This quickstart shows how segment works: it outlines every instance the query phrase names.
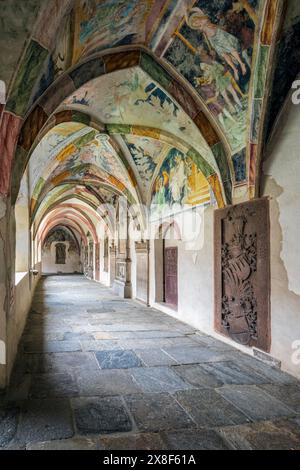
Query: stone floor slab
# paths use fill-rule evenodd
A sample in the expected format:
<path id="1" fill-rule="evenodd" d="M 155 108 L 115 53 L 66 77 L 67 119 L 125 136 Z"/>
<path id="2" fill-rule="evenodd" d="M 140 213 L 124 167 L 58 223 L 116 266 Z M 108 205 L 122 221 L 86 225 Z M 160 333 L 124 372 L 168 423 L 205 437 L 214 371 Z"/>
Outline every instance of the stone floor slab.
<path id="1" fill-rule="evenodd" d="M 249 421 L 248 417 L 233 405 L 217 394 L 215 390 L 209 389 L 198 389 L 196 390 L 192 390 L 177 392 L 175 396 L 177 400 L 182 406 L 192 417 L 199 427 L 214 428 L 220 426 L 245 423 Z"/>
<path id="2" fill-rule="evenodd" d="M 265 382 L 263 377 L 252 369 L 250 369 L 240 364 L 238 364 L 232 361 L 221 361 L 223 362 L 205 363 L 200 366 L 208 373 L 213 376 L 217 379 L 223 384 L 238 384 L 262 384 Z"/>
<path id="3" fill-rule="evenodd" d="M 141 389 L 133 378 L 129 370 L 106 370 L 99 370 L 92 373 L 85 371 L 79 371 L 77 377 L 77 384 L 78 382 L 80 396 L 98 396 L 102 397 L 116 395 L 123 395 L 141 392 Z"/>
<path id="4" fill-rule="evenodd" d="M 151 367 L 147 368 L 131 369 L 132 376 L 137 383 L 140 388 L 146 393 L 154 392 L 167 392 L 171 393 L 180 390 L 185 390 L 191 388 L 191 386 L 185 382 L 176 374 L 168 367 Z"/>
<path id="5" fill-rule="evenodd" d="M 201 366 L 197 364 L 191 364 L 187 365 L 179 365 L 172 367 L 172 370 L 182 378 L 186 382 L 197 388 L 215 388 L 223 385 L 223 382 L 214 375 L 208 372 Z"/>
<path id="6" fill-rule="evenodd" d="M 127 411 L 126 410 L 122 399 L 118 397 L 107 397 L 109 398 L 74 399 L 72 402 L 74 413 L 76 426 L 78 433 L 83 435 L 92 434 L 103 434 L 110 433 L 127 432 L 132 429 L 132 423 Z"/>
<path id="7" fill-rule="evenodd" d="M 247 416 L 253 420 L 269 420 L 275 418 L 294 416 L 295 414 L 291 408 L 289 408 L 280 401 L 254 385 L 250 386 L 244 385 L 239 386 L 227 386 L 217 389 L 217 391 L 221 396 L 244 412 Z"/>
<path id="8" fill-rule="evenodd" d="M 267 384 L 258 387 L 262 389 L 262 390 L 266 392 L 273 397 L 279 400 L 300 415 L 300 386 L 295 384 L 284 385 L 280 384 Z"/>
<path id="9" fill-rule="evenodd" d="M 177 364 L 177 361 L 176 361 L 167 354 L 161 349 L 140 349 L 142 350 L 137 349 L 136 351 L 135 349 L 136 354 L 141 358 L 145 365 L 150 366 L 168 366 Z"/>
<path id="10" fill-rule="evenodd" d="M 0 405 L 0 449 L 8 445 L 14 438 L 17 432 L 17 428 L 19 417 L 19 410 L 16 406 L 8 405 L 5 407 Z"/>
<path id="11" fill-rule="evenodd" d="M 194 429 L 192 430 L 183 430 L 171 432 L 166 432 L 162 434 L 162 437 L 166 443 L 167 449 L 170 450 L 191 450 L 189 451 L 198 450 L 228 450 L 229 446 L 216 431 L 212 430 L 204 429 Z"/>
<path id="12" fill-rule="evenodd" d="M 201 363 L 215 361 L 221 361 L 224 359 L 224 355 L 221 353 L 216 351 L 212 351 L 211 349 L 204 347 L 172 347 L 168 348 L 164 348 L 162 349 L 179 363 L 184 364 Z"/>
<path id="13" fill-rule="evenodd" d="M 107 436 L 99 438 L 98 442 L 101 449 L 106 450 L 122 450 L 126 451 L 135 450 L 163 450 L 167 448 L 159 433 L 132 433 L 118 436 Z"/>
<path id="14" fill-rule="evenodd" d="M 35 442 L 71 438 L 74 434 L 72 416 L 69 401 L 64 399 L 53 399 L 33 400 L 34 399 L 26 401 L 22 406 L 20 422 L 18 428 L 17 436 L 19 440 L 27 445 L 32 442 Z"/>
<path id="15" fill-rule="evenodd" d="M 262 421 L 246 425 L 227 427 L 219 429 L 220 435 L 227 441 L 231 448 L 241 450 L 300 450 L 300 426 L 290 421 L 278 421 L 274 422 L 266 421 Z"/>
<path id="16" fill-rule="evenodd" d="M 95 354 L 101 369 L 126 369 L 138 367 L 142 366 L 142 361 L 133 351 L 129 350 L 114 350 L 110 351 L 97 351 Z"/>
<path id="17" fill-rule="evenodd" d="M 143 394 L 127 396 L 125 398 L 126 403 L 130 411 L 139 430 L 147 432 L 152 431 L 168 430 L 169 429 L 173 430 L 183 428 L 194 427 L 195 424 L 188 414 L 183 409 L 168 393 L 155 393 L 153 394 Z"/>
<path id="18" fill-rule="evenodd" d="M 75 397 L 79 395 L 79 389 L 76 382 L 74 378 L 71 374 L 67 373 L 52 373 L 50 374 L 44 374 L 34 375 L 32 378 L 31 386 L 29 394 L 29 398 L 54 398 Z"/>

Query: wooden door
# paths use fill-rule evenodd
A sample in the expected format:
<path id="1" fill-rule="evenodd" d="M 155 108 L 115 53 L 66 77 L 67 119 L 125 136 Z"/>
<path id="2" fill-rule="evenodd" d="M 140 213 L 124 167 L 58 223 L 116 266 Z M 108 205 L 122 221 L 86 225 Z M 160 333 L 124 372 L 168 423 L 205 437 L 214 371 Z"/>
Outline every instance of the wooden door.
<path id="1" fill-rule="evenodd" d="M 177 247 L 167 247 L 164 251 L 164 276 L 165 298 L 165 303 L 173 305 L 171 306 L 177 307 L 178 303 L 178 251 Z"/>

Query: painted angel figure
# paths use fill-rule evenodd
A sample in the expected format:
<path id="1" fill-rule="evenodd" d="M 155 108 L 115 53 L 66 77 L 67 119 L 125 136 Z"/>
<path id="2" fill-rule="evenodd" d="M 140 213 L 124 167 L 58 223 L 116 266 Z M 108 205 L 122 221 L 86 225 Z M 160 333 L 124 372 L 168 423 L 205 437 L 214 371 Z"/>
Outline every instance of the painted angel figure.
<path id="1" fill-rule="evenodd" d="M 241 52 L 240 44 L 237 38 L 230 34 L 211 22 L 208 16 L 199 8 L 196 7 L 191 9 L 186 19 L 187 25 L 192 29 L 197 30 L 204 34 L 208 44 L 211 49 L 215 50 L 219 57 L 223 58 L 232 70 L 236 81 L 239 81 L 239 71 L 236 64 L 239 64 L 243 75 L 247 74 L 247 69 L 242 57 Z"/>

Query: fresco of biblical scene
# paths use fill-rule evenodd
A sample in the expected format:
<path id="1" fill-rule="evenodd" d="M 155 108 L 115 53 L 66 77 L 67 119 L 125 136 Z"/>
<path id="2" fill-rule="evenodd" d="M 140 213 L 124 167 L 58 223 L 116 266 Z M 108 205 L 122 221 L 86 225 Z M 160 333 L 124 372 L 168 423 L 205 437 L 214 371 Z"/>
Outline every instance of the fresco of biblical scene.
<path id="1" fill-rule="evenodd" d="M 177 103 L 152 79 L 142 69 L 135 67 L 129 69 L 117 71 L 90 81 L 65 100 L 64 104 L 86 112 L 86 106 L 102 122 L 106 124 L 115 124 L 133 125 L 161 129 L 176 136 L 195 148 L 216 170 L 218 168 L 211 150 L 196 126 Z"/>
<path id="2" fill-rule="evenodd" d="M 109 141 L 109 137 L 105 134 L 100 134 L 93 130 L 90 133 L 75 140 L 59 154 L 56 157 L 54 164 L 58 169 L 60 173 L 68 172 L 73 168 L 79 165 L 94 165 L 106 173 L 113 176 L 120 181 L 121 181 L 124 186 L 130 185 L 128 175 L 122 167 L 116 152 L 111 145 Z"/>
<path id="3" fill-rule="evenodd" d="M 248 104 L 248 94 L 250 81 L 256 14 L 255 8 L 258 2 L 254 0 L 212 0 L 208 1 L 198 0 L 185 16 L 174 32 L 172 42 L 163 56 L 178 69 L 196 89 L 204 100 L 212 113 L 216 117 L 227 135 L 233 154 L 245 147 Z"/>
<path id="4" fill-rule="evenodd" d="M 79 58 L 89 54 L 93 51 L 107 47 L 113 47 L 131 44 L 135 42 L 142 43 L 145 41 L 145 23 L 153 7 L 157 4 L 163 4 L 162 0 L 91 0 L 88 2 L 84 0 L 76 0 L 74 22 L 74 53 L 73 62 Z"/>
<path id="5" fill-rule="evenodd" d="M 30 193 L 32 194 L 41 176 L 45 171 L 49 164 L 52 164 L 53 159 L 69 145 L 74 140 L 90 132 L 92 129 L 80 123 L 62 123 L 50 130 L 37 146 L 31 156 L 28 167 L 29 171 Z"/>
<path id="6" fill-rule="evenodd" d="M 246 179 L 246 149 L 244 149 L 232 157 L 233 165 L 234 166 L 235 180 L 238 183 L 244 182 Z"/>
<path id="7" fill-rule="evenodd" d="M 181 211 L 192 206 L 203 204 L 209 204 L 211 200 L 210 193 L 210 187 L 202 172 L 198 168 L 193 159 L 177 149 L 173 147 L 169 152 L 159 171 L 153 187 L 151 206 L 151 218 L 154 219 L 159 216 L 164 217 Z"/>
<path id="8" fill-rule="evenodd" d="M 129 134 L 123 137 L 123 138 L 129 150 L 139 173 L 143 188 L 147 191 L 155 170 L 159 161 L 165 157 L 170 147 L 170 146 L 158 140 L 147 137 L 141 137 Z"/>
<path id="9" fill-rule="evenodd" d="M 69 68 L 72 64 L 72 39 L 71 28 L 72 28 L 70 15 L 66 15 L 63 20 L 64 24 L 59 30 L 58 36 L 56 38 L 55 48 L 50 56 L 46 60 L 42 70 L 41 78 L 33 91 L 29 105 L 39 98 L 42 94 L 51 84 L 55 79 Z"/>

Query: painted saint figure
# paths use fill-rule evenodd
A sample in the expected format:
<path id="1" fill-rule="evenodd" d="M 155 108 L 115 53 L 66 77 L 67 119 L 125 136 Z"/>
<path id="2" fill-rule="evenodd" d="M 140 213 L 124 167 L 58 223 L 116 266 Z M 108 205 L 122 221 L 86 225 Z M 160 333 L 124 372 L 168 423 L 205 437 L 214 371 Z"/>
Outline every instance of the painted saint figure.
<path id="1" fill-rule="evenodd" d="M 208 16 L 199 8 L 195 7 L 190 12 L 186 19 L 187 25 L 192 29 L 197 30 L 204 34 L 209 47 L 215 51 L 221 59 L 225 60 L 225 61 L 233 71 L 235 80 L 238 82 L 240 77 L 237 65 L 239 65 L 244 76 L 247 72 L 247 68 L 241 56 L 241 50 L 239 40 L 232 35 L 211 22 Z"/>

